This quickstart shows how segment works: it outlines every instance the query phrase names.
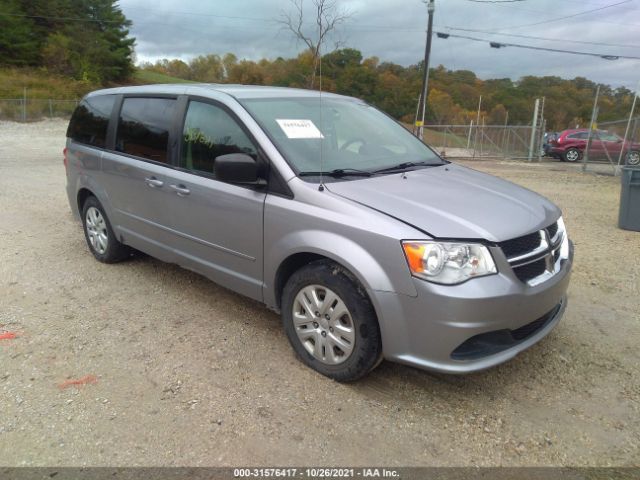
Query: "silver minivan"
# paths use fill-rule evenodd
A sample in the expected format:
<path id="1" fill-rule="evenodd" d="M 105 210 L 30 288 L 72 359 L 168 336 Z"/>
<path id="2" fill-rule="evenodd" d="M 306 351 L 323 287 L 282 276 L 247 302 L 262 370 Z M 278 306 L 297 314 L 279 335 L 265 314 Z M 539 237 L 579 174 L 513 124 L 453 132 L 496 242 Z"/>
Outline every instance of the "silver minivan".
<path id="1" fill-rule="evenodd" d="M 68 197 L 73 212 L 82 220 L 88 247 L 97 260 L 108 264 L 126 259 L 136 250 L 201 274 L 227 288 L 262 302 L 282 315 L 284 329 L 296 353 L 306 365 L 337 381 L 353 381 L 368 373 L 384 359 L 441 372 L 460 373 L 479 371 L 506 361 L 545 337 L 563 316 L 574 251 L 558 207 L 536 193 L 503 180 L 446 161 L 390 117 L 358 99 L 311 91 L 282 88 L 197 84 L 129 87 L 97 91 L 85 97 L 71 118 L 65 152 Z"/>

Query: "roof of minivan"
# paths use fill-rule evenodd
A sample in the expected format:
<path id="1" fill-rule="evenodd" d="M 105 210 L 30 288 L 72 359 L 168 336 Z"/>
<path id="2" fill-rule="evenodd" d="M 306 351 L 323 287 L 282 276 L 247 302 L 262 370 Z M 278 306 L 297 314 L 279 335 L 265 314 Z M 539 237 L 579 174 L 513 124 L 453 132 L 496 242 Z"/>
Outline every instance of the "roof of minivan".
<path id="1" fill-rule="evenodd" d="M 302 97 L 314 98 L 319 97 L 320 92 L 313 90 L 308 90 L 295 88 L 228 84 L 159 84 L 138 86 L 122 87 L 99 90 L 90 93 L 88 96 L 110 94 L 156 94 L 199 95 L 206 96 L 208 92 L 213 91 L 227 94 L 238 99 Z M 336 94 L 326 92 L 322 92 L 322 97 L 343 98 L 352 98 Z"/>

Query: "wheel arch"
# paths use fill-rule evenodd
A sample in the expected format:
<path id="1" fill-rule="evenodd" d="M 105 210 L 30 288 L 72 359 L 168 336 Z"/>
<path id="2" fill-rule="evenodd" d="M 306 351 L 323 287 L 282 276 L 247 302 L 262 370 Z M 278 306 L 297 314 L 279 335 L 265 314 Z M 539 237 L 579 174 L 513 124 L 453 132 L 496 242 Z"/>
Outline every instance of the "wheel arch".
<path id="1" fill-rule="evenodd" d="M 85 187 L 83 187 L 79 189 L 79 190 L 76 197 L 78 210 L 82 215 L 83 206 L 87 199 L 91 196 L 96 196 L 91 190 Z"/>
<path id="2" fill-rule="evenodd" d="M 308 235 L 302 232 L 289 235 L 280 240 L 271 250 L 272 254 L 265 252 L 265 271 L 264 300 L 267 305 L 279 310 L 284 286 L 292 274 L 300 268 L 314 261 L 326 259 L 335 263 L 341 267 L 350 275 L 359 282 L 366 291 L 397 291 L 398 287 L 407 295 L 416 295 L 415 289 L 411 283 L 399 285 L 395 285 L 389 274 L 374 256 L 361 245 L 349 239 L 330 232 L 315 231 Z"/>

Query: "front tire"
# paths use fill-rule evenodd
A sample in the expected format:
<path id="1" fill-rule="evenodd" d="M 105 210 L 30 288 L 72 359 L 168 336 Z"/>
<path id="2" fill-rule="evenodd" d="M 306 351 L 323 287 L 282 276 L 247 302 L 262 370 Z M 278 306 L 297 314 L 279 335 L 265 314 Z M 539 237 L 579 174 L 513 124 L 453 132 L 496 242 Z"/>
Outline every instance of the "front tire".
<path id="1" fill-rule="evenodd" d="M 115 263 L 123 260 L 129 257 L 131 252 L 129 248 L 118 241 L 114 233 L 102 206 L 95 196 L 87 197 L 82 209 L 82 216 L 83 228 L 87 244 L 91 252 L 97 260 L 103 263 Z"/>
<path id="2" fill-rule="evenodd" d="M 637 166 L 640 165 L 640 152 L 638 151 L 630 151 L 626 156 L 626 161 L 627 165 L 633 166 Z"/>
<path id="3" fill-rule="evenodd" d="M 282 300 L 282 317 L 284 329 L 293 348 L 303 363 L 322 374 L 339 382 L 350 382 L 360 379 L 377 366 L 382 357 L 381 337 L 376 315 L 372 305 L 363 288 L 354 276 L 342 267 L 330 261 L 318 261 L 303 267 L 292 275 L 284 288 Z"/>
<path id="4" fill-rule="evenodd" d="M 574 163 L 581 159 L 582 155 L 582 153 L 576 148 L 570 148 L 564 153 L 563 157 L 566 162 Z"/>

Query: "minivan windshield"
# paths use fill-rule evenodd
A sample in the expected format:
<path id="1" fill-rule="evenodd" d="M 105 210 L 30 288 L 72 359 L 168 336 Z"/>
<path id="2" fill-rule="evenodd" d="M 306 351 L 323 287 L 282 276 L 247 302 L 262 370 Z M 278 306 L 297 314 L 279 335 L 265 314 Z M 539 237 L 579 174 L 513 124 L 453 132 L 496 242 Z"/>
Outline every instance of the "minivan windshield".
<path id="1" fill-rule="evenodd" d="M 441 165 L 445 163 L 429 148 L 398 123 L 375 108 L 355 99 L 290 97 L 286 98 L 266 98 L 241 100 L 243 105 L 267 133 L 281 153 L 299 175 L 306 176 L 321 172 L 339 172 L 342 177 L 350 172 L 354 175 L 382 171 L 386 173 L 409 168 Z"/>

